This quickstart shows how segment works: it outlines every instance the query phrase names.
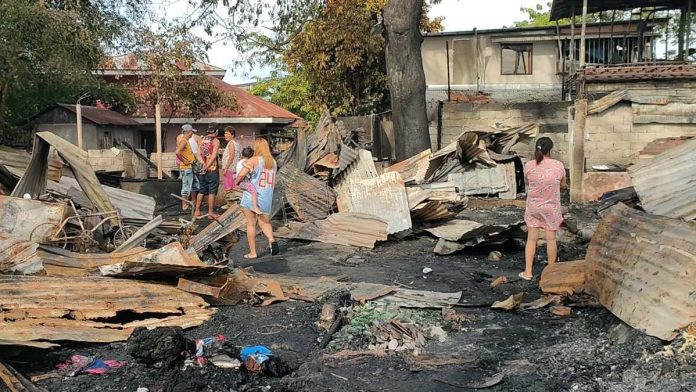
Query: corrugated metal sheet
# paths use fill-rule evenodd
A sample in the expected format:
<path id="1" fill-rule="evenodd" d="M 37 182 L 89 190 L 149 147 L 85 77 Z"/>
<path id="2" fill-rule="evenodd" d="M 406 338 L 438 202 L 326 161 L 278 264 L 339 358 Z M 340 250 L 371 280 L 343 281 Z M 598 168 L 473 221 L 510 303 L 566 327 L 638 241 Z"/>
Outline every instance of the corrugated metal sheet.
<path id="1" fill-rule="evenodd" d="M 488 195 L 509 191 L 509 186 L 507 182 L 507 166 L 500 164 L 496 166 L 488 168 L 478 168 L 448 175 L 447 180 L 455 184 L 458 189 L 459 193 L 467 196 L 476 195 Z"/>
<path id="2" fill-rule="evenodd" d="M 31 155 L 25 151 L 5 146 L 0 146 L 0 165 L 4 165 L 14 173 L 12 174 L 18 173 L 20 177 L 26 169 L 31 159 Z M 55 181 L 59 180 L 62 174 L 62 163 L 53 149 L 49 154 L 48 169 L 48 179 Z"/>
<path id="3" fill-rule="evenodd" d="M 278 176 L 285 186 L 285 195 L 288 202 L 296 213 L 301 221 L 310 221 L 326 218 L 329 214 L 335 203 L 336 198 L 333 189 L 323 182 L 303 172 L 291 165 L 286 165 L 280 169 Z"/>
<path id="4" fill-rule="evenodd" d="M 404 183 L 399 173 L 393 172 L 383 174 L 375 178 L 358 181 L 352 181 L 348 188 L 344 190 L 343 199 L 349 212 L 357 212 L 380 217 L 388 222 L 388 233 L 392 234 L 407 230 L 412 226 L 408 199 Z"/>
<path id="5" fill-rule="evenodd" d="M 696 138 L 644 162 L 629 167 L 628 172 L 632 180 L 634 187 L 640 198 L 643 208 L 650 213 L 676 218 L 683 218 L 689 220 L 696 219 Z"/>
<path id="6" fill-rule="evenodd" d="M 138 126 L 141 126 L 139 122 L 117 112 L 104 108 L 100 108 L 92 106 L 81 106 L 81 113 L 82 117 L 98 125 Z M 58 104 L 58 106 L 66 110 L 76 113 L 76 105 L 62 104 Z"/>
<path id="7" fill-rule="evenodd" d="M 149 220 L 153 219 L 154 211 L 156 207 L 156 202 L 152 197 L 116 188 L 100 185 L 102 189 L 121 216 L 121 218 L 132 219 L 142 219 Z M 76 180 L 70 177 L 64 176 L 57 182 L 48 182 L 48 189 L 59 193 L 67 195 L 76 203 L 88 208 L 92 208 L 92 204 Z"/>
<path id="8" fill-rule="evenodd" d="M 281 228 L 274 233 L 278 238 L 289 238 L 298 239 L 350 246 L 356 246 L 369 248 L 373 248 L 377 241 L 387 241 L 387 229 L 388 225 L 386 221 L 375 216 L 358 213 L 338 213 L 330 216 L 326 219 L 302 224 L 292 224 L 288 227 Z"/>
<path id="9" fill-rule="evenodd" d="M 47 185 L 47 173 L 49 149 L 51 145 L 65 161 L 69 163 L 77 181 L 96 211 L 103 212 L 109 212 L 115 210 L 108 196 L 102 188 L 88 160 L 87 152 L 51 132 L 38 132 L 35 137 L 32 158 L 29 165 L 11 195 L 21 198 L 26 192 L 35 198 L 44 193 Z M 110 220 L 113 226 L 118 226 L 119 222 L 115 218 Z"/>
<path id="10" fill-rule="evenodd" d="M 398 172 L 406 183 L 410 182 L 421 183 L 425 180 L 426 173 L 429 166 L 429 158 L 432 150 L 428 149 L 419 154 L 389 167 L 385 169 L 385 172 Z"/>
<path id="11" fill-rule="evenodd" d="M 335 184 L 334 189 L 337 195 L 337 205 L 339 212 L 350 212 L 349 205 L 349 190 L 353 183 L 368 179 L 374 178 L 378 176 L 372 155 L 368 150 L 360 149 L 358 152 L 358 156 L 357 160 L 345 170 L 335 177 Z"/>
<path id="12" fill-rule="evenodd" d="M 664 340 L 670 340 L 676 337 L 676 331 L 696 321 L 696 223 L 646 214 L 619 204 L 611 209 L 602 221 L 595 232 L 586 255 L 587 266 L 586 285 L 589 292 L 597 296 L 601 304 L 622 320 L 633 327 Z"/>
<path id="13" fill-rule="evenodd" d="M 62 222 L 68 215 L 67 205 L 60 203 L 49 203 L 0 195 L 0 273 L 34 273 L 42 270 L 41 265 L 35 255 L 36 243 L 47 242 L 52 235 L 56 233 Z"/>
<path id="14" fill-rule="evenodd" d="M 246 223 L 246 220 L 243 215 L 239 206 L 235 205 L 227 209 L 216 221 L 212 222 L 200 232 L 190 239 L 190 246 L 194 249 L 197 254 L 201 254 L 210 244 L 232 233 Z"/>
<path id="15" fill-rule="evenodd" d="M 655 156 L 663 153 L 670 149 L 677 147 L 681 145 L 694 137 L 688 136 L 680 136 L 682 137 L 659 138 L 654 140 L 646 145 L 639 153 L 639 158 L 651 158 Z"/>
<path id="16" fill-rule="evenodd" d="M 201 325 L 215 313 L 202 298 L 179 290 L 170 286 L 136 281 L 107 278 L 65 278 L 26 276 L 0 276 L 0 298 L 4 298 L 0 310 L 0 327 L 3 339 L 21 342 L 50 341 L 109 342 L 126 340 L 136 327 L 154 328 L 164 326 L 179 326 L 186 328 Z M 124 312 L 140 315 L 141 319 L 123 323 L 117 321 L 118 314 Z"/>
<path id="17" fill-rule="evenodd" d="M 358 151 L 342 143 L 339 154 L 339 168 L 335 169 L 333 175 L 336 176 L 344 171 L 355 162 L 358 158 Z"/>

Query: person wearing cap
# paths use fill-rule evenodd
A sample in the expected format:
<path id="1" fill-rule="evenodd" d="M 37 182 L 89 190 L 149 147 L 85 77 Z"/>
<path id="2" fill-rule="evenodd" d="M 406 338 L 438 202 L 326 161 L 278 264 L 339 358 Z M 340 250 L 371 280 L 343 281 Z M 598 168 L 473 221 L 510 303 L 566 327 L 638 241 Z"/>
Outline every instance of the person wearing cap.
<path id="1" fill-rule="evenodd" d="M 182 182 L 181 197 L 188 200 L 192 192 L 196 192 L 199 187 L 198 180 L 194 173 L 193 166 L 196 161 L 196 157 L 191 148 L 191 145 L 189 141 L 192 137 L 194 130 L 190 124 L 186 124 L 182 126 L 182 131 L 181 135 L 177 136 L 177 146 L 175 154 L 176 156 Z M 182 210 L 186 210 L 190 207 L 186 202 L 182 201 Z"/>
<path id="2" fill-rule="evenodd" d="M 208 212 L 207 216 L 213 219 L 217 217 L 214 213 L 215 202 L 220 182 L 220 178 L 218 168 L 218 152 L 220 143 L 217 137 L 218 131 L 217 124 L 211 123 L 208 127 L 206 134 L 199 146 L 197 157 L 203 166 L 199 174 L 199 181 L 200 187 L 196 202 L 195 216 L 201 216 L 200 209 L 204 196 L 208 196 Z"/>

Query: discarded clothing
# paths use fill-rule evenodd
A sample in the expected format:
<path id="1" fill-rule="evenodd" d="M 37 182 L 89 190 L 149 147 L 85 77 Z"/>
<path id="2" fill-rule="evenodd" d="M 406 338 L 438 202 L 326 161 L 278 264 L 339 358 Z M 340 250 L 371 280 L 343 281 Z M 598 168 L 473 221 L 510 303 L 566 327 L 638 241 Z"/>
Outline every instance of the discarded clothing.
<path id="1" fill-rule="evenodd" d="M 241 358 L 244 363 L 247 370 L 252 373 L 261 373 L 263 370 L 263 366 L 264 362 L 268 361 L 273 354 L 271 350 L 264 346 L 249 346 L 241 349 L 240 354 Z"/>
<path id="2" fill-rule="evenodd" d="M 103 360 L 93 357 L 78 355 L 73 355 L 64 363 L 57 365 L 56 368 L 60 370 L 64 374 L 69 377 L 73 377 L 79 374 L 104 374 L 113 369 L 119 368 L 125 365 L 126 361 L 107 360 Z"/>
<path id="3" fill-rule="evenodd" d="M 195 340 L 196 352 L 196 356 L 199 366 L 205 366 L 205 353 L 206 349 L 211 348 L 215 346 L 219 346 L 221 342 L 225 341 L 225 336 L 221 334 L 217 334 L 219 335 L 211 336 L 206 338 L 200 339 Z"/>

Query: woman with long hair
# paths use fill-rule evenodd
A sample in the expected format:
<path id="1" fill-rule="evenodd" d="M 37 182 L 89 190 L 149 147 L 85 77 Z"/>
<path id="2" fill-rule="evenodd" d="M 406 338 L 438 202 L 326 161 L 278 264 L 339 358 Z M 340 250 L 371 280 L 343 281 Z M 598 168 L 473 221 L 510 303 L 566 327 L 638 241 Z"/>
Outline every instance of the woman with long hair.
<path id="1" fill-rule="evenodd" d="M 543 137 L 537 140 L 535 144 L 535 159 L 525 164 L 524 171 L 525 182 L 527 186 L 527 196 L 525 212 L 525 220 L 528 230 L 528 235 L 525 250 L 525 271 L 520 273 L 519 277 L 526 280 L 533 280 L 532 268 L 540 230 L 544 230 L 547 244 L 547 251 L 548 263 L 553 265 L 557 260 L 557 251 L 556 232 L 563 222 L 560 193 L 560 188 L 567 188 L 564 165 L 559 161 L 550 157 L 553 146 L 551 138 Z"/>
<path id="2" fill-rule="evenodd" d="M 237 186 L 248 176 L 251 183 L 257 190 L 257 206 L 261 213 L 253 212 L 252 196 L 248 191 L 244 191 L 240 205 L 247 220 L 247 238 L 250 252 L 243 257 L 253 259 L 257 257 L 256 246 L 256 228 L 257 222 L 269 242 L 270 254 L 275 255 L 279 253 L 278 243 L 274 240 L 270 219 L 277 166 L 271 153 L 268 141 L 263 138 L 257 138 L 254 143 L 254 156 L 244 162 L 243 167 L 236 177 L 235 181 Z"/>

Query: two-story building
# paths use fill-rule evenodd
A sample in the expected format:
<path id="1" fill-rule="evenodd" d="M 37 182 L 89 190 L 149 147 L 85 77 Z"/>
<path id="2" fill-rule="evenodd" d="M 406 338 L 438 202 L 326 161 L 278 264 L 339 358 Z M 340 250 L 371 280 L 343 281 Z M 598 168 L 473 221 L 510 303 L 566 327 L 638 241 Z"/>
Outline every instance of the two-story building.
<path id="1" fill-rule="evenodd" d="M 580 27 L 558 26 L 532 27 L 426 33 L 422 45 L 422 54 L 429 99 L 434 100 L 446 100 L 449 90 L 453 101 L 462 93 L 469 95 L 479 92 L 488 93 L 495 102 L 543 102 L 565 100 L 568 87 L 566 75 L 575 67 L 579 58 Z M 610 64 L 652 61 L 655 57 L 655 36 L 654 27 L 661 20 L 653 18 L 649 21 L 623 21 L 588 24 L 586 30 L 586 63 L 591 64 Z"/>

